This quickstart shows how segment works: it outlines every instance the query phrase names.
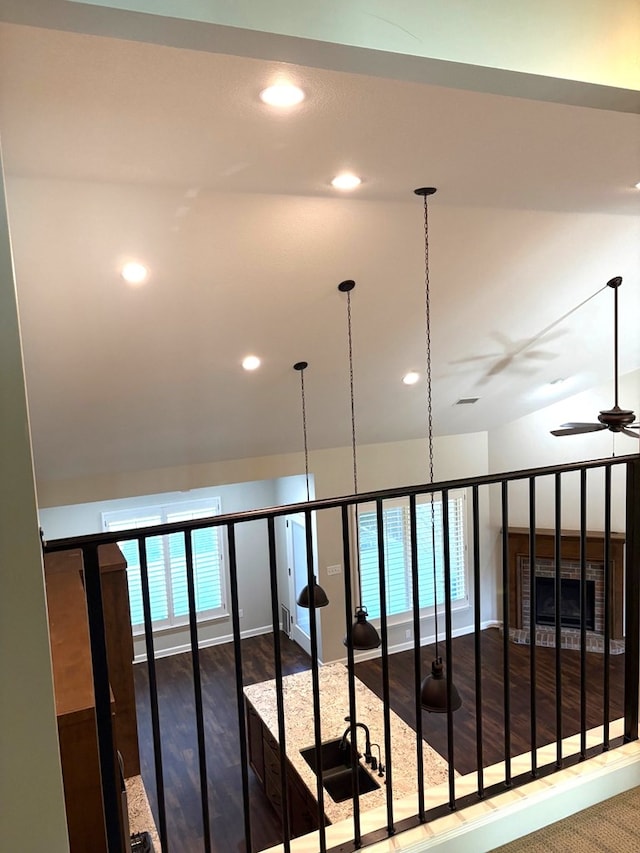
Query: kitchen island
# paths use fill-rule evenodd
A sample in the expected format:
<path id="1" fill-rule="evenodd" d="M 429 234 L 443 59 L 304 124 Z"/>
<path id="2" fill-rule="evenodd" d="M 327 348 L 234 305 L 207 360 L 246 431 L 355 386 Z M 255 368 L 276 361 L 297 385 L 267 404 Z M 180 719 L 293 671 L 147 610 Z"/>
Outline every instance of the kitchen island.
<path id="1" fill-rule="evenodd" d="M 287 787 L 290 805 L 291 830 L 293 837 L 318 827 L 316 775 L 300 752 L 314 745 L 314 721 L 311 670 L 283 678 L 283 688 L 287 766 Z M 281 813 L 283 785 L 280 772 L 279 743 L 275 680 L 244 687 L 248 726 L 251 764 L 275 809 Z M 341 664 L 328 664 L 319 668 L 321 726 L 322 742 L 340 738 L 349 724 L 345 722 L 349 709 L 347 668 Z M 394 800 L 415 794 L 417 785 L 416 750 L 416 734 L 392 711 L 390 717 L 392 775 Z M 377 696 L 356 678 L 356 719 L 370 729 L 371 742 L 380 745 L 383 764 L 386 770 L 388 758 L 385 754 L 383 704 Z M 424 742 L 423 749 L 425 784 L 426 789 L 440 785 L 447 781 L 447 765 L 445 760 Z M 380 787 L 360 795 L 360 812 L 378 809 L 386 804 L 386 771 L 383 777 L 370 770 L 361 758 L 360 763 Z M 348 819 L 352 814 L 352 799 L 336 803 L 325 789 L 324 794 L 325 823 L 332 824 Z M 358 751 L 363 754 L 365 741 L 363 731 L 358 729 Z"/>

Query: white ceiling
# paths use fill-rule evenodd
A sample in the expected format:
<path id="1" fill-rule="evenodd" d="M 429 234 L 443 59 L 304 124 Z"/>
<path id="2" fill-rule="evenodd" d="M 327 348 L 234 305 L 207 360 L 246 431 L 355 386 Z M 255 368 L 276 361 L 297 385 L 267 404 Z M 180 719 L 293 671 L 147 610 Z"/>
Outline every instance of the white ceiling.
<path id="1" fill-rule="evenodd" d="M 553 400 L 608 380 L 612 373 L 612 297 L 609 289 L 561 320 L 616 275 L 622 275 L 620 371 L 640 368 L 640 191 L 640 119 L 638 115 L 508 97 L 7 24 L 0 26 L 0 118 L 37 475 L 45 480 L 279 453 L 302 448 L 297 360 L 309 361 L 306 379 L 310 448 L 346 445 L 350 442 L 345 298 L 335 288 L 345 278 L 354 278 L 353 319 L 358 440 L 362 443 L 420 437 L 426 429 L 425 383 L 409 388 L 399 382 L 404 371 L 424 368 L 424 256 L 422 203 L 411 191 L 424 183 L 439 188 L 430 202 L 434 425 L 438 434 L 485 430 L 547 405 L 540 388 L 557 377 L 571 378 Z M 259 90 L 283 75 L 305 88 L 309 99 L 286 115 L 275 114 L 258 101 Z M 130 256 L 145 261 L 153 273 L 146 287 L 131 290 L 118 276 L 118 264 Z M 336 172 L 349 168 L 364 176 L 361 189 L 339 196 L 327 183 Z M 242 371 L 239 360 L 250 351 L 262 356 L 265 365 L 253 375 Z M 480 396 L 476 406 L 453 407 L 464 396 Z"/>

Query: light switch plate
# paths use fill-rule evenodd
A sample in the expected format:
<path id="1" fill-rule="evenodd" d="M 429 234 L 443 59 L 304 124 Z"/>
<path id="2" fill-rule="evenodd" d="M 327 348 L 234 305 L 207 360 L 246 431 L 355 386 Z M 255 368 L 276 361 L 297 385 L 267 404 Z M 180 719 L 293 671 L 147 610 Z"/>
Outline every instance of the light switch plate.
<path id="1" fill-rule="evenodd" d="M 327 570 L 327 575 L 336 575 L 341 573 L 342 569 L 340 564 L 336 565 L 328 566 L 326 572 Z"/>

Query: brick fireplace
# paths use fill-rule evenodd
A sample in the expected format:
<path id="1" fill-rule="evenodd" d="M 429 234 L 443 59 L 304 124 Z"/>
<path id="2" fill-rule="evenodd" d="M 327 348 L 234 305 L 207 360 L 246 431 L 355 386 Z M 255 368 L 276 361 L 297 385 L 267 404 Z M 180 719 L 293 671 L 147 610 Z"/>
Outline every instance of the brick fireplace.
<path id="1" fill-rule="evenodd" d="M 509 634 L 511 641 L 527 644 L 531 642 L 531 615 L 533 610 L 535 643 L 544 646 L 556 646 L 555 618 L 555 536 L 553 530 L 536 530 L 535 555 L 535 600 L 531 601 L 531 573 L 528 528 L 510 528 L 508 532 L 509 554 L 509 595 L 510 613 Z M 563 648 L 580 649 L 580 535 L 578 531 L 562 531 L 560 559 L 561 601 L 561 644 Z M 600 532 L 588 532 L 586 539 L 586 646 L 588 651 L 604 652 L 604 621 L 605 587 L 604 564 L 604 535 Z M 623 626 L 623 566 L 624 536 L 613 533 L 610 540 L 610 574 L 611 630 L 610 653 L 617 654 L 624 652 Z"/>

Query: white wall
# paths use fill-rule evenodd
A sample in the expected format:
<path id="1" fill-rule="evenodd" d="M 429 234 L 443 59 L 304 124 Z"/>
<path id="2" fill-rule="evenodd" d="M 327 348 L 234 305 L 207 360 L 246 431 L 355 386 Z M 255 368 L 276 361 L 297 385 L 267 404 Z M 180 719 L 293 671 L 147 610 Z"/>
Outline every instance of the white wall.
<path id="1" fill-rule="evenodd" d="M 270 480 L 162 493 L 40 509 L 40 522 L 47 540 L 102 532 L 102 513 L 136 508 L 142 506 L 160 505 L 216 497 L 220 497 L 222 513 L 232 513 L 278 505 L 283 491 L 293 499 L 300 500 L 301 478 L 293 477 L 281 488 L 276 480 Z M 236 538 L 239 606 L 243 611 L 241 630 L 247 636 L 272 630 L 267 532 L 265 523 L 257 521 L 237 525 Z M 158 655 L 191 647 L 188 629 L 170 629 L 156 633 L 155 650 Z M 231 615 L 200 624 L 199 636 L 202 645 L 229 640 L 232 634 Z M 144 639 L 136 638 L 134 645 L 137 659 L 144 655 Z M 280 599 L 287 602 L 288 584 L 284 583 L 280 590 Z M 286 565 L 286 550 L 279 549 L 281 560 Z M 278 572 L 284 582 L 286 570 Z M 229 579 L 227 575 L 227 590 L 229 590 Z"/>
<path id="2" fill-rule="evenodd" d="M 491 432 L 435 438 L 435 479 L 439 481 L 608 456 L 615 440 L 617 453 L 638 450 L 631 439 L 604 432 L 582 437 L 555 438 L 548 431 L 567 420 L 593 420 L 599 410 L 610 406 L 611 387 L 607 385 L 547 407 Z M 153 494 L 178 490 L 178 498 L 192 497 L 204 486 L 223 496 L 227 488 L 242 490 L 243 500 L 222 501 L 225 512 L 305 500 L 302 453 L 238 460 L 187 467 L 109 475 L 82 480 L 41 484 L 47 505 L 72 495 L 80 499 L 101 495 L 105 500 L 121 495 L 117 506 L 126 505 L 125 495 Z M 327 661 L 344 658 L 344 574 L 327 576 L 326 567 L 343 563 L 340 512 L 333 510 L 317 513 L 317 575 L 332 605 L 319 611 L 321 660 Z M 427 448 L 424 439 L 358 447 L 359 492 L 418 484 L 427 480 Z M 480 488 L 481 613 L 484 624 L 500 620 L 500 489 Z M 351 447 L 310 452 L 313 493 L 319 499 L 353 492 Z M 261 607 L 245 607 L 244 630 L 255 630 L 272 623 L 268 605 L 268 565 L 266 561 L 266 535 L 262 531 L 253 533 L 242 559 L 260 576 L 259 592 L 265 597 Z M 597 471 L 588 475 L 589 529 L 603 529 L 603 476 Z M 563 475 L 563 526 L 574 530 L 579 524 L 577 494 L 578 476 Z M 510 485 L 510 526 L 528 526 L 528 496 L 526 483 Z M 552 477 L 538 485 L 537 527 L 552 527 L 554 522 Z M 280 602 L 288 602 L 286 536 L 282 522 L 276 527 Z M 621 377 L 620 400 L 626 406 L 640 411 L 640 371 Z M 613 472 L 613 530 L 624 530 L 622 471 Z M 389 626 L 389 644 L 398 649 L 412 640 L 405 635 L 411 625 L 402 622 Z M 471 597 L 468 607 L 453 614 L 453 629 L 459 633 L 469 629 L 473 620 Z M 51 528 L 60 511 L 43 506 L 41 516 L 47 537 L 60 528 Z M 266 492 L 253 494 L 231 483 L 255 484 L 262 479 L 270 483 Z M 230 634 L 226 624 L 202 633 L 208 641 Z M 433 620 L 426 620 L 422 628 L 423 639 L 433 637 Z M 159 648 L 170 648 L 172 641 L 159 639 Z M 241 588 L 243 602 L 250 591 Z M 472 543 L 469 529 L 469 558 Z"/>
<path id="3" fill-rule="evenodd" d="M 598 459 L 637 453 L 640 449 L 640 442 L 624 435 L 615 435 L 607 430 L 583 435 L 556 437 L 549 432 L 568 421 L 595 422 L 600 410 L 610 408 L 613 403 L 613 391 L 610 383 L 549 405 L 532 414 L 489 432 L 489 463 L 491 470 L 496 472 Z M 603 511 L 604 478 L 600 472 L 595 471 L 588 474 L 587 489 L 589 508 L 587 524 L 590 529 L 603 530 Z M 563 526 L 569 529 L 579 528 L 578 477 L 571 475 L 563 475 L 563 495 L 566 487 L 566 495 L 563 501 Z M 624 472 L 619 465 L 612 474 L 612 525 L 614 530 L 622 531 L 625 525 L 624 488 Z M 621 407 L 640 412 L 640 369 L 620 377 L 619 400 Z M 538 488 L 537 519 L 538 527 L 554 527 L 553 480 L 549 478 Z M 510 490 L 511 526 L 528 525 L 528 498 L 525 484 Z"/>
<path id="4" fill-rule="evenodd" d="M 55 714 L 41 551 L 38 533 L 32 460 L 19 328 L 4 192 L 3 176 L 0 161 L 0 409 L 2 413 L 0 425 L 0 723 L 0 851 L 66 853 L 68 846 Z"/>
<path id="5" fill-rule="evenodd" d="M 306 499 L 300 472 L 304 470 L 304 460 L 301 453 L 246 459 L 179 468 L 134 472 L 69 481 L 42 483 L 41 519 L 48 524 L 57 516 L 48 510 L 57 505 L 89 502 L 101 504 L 105 501 L 133 496 L 206 488 L 218 490 L 225 485 L 268 480 L 278 484 L 267 503 Z M 319 655 L 325 661 L 344 658 L 344 574 L 327 576 L 326 567 L 343 563 L 340 511 L 329 510 L 317 514 L 317 573 L 319 582 L 327 592 L 331 605 L 319 611 L 320 634 Z M 359 492 L 425 483 L 428 479 L 427 448 L 425 439 L 364 446 L 358 449 Z M 467 477 L 487 473 L 488 446 L 486 433 L 475 433 L 470 435 L 437 437 L 435 441 L 435 480 Z M 353 493 L 351 447 L 343 447 L 309 452 L 309 465 L 317 498 L 328 498 Z M 495 619 L 495 577 L 487 556 L 483 561 L 482 605 L 484 620 Z M 279 529 L 277 544 L 282 598 L 284 593 L 286 551 L 283 531 Z M 454 630 L 465 630 L 472 622 L 472 612 L 470 607 L 455 614 Z M 390 631 L 389 643 L 396 646 L 407 642 L 405 625 L 396 625 Z M 488 523 L 488 501 L 482 507 L 482 525 Z M 267 577 L 266 546 L 260 571 Z M 267 505 L 258 503 L 252 497 L 247 499 L 252 506 Z M 224 511 L 232 511 L 232 505 L 223 504 Z M 430 628 L 427 624 L 424 631 L 429 635 Z"/>

